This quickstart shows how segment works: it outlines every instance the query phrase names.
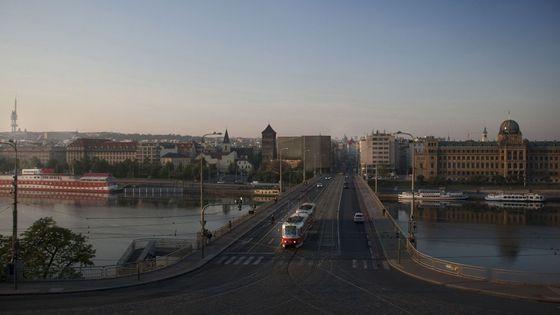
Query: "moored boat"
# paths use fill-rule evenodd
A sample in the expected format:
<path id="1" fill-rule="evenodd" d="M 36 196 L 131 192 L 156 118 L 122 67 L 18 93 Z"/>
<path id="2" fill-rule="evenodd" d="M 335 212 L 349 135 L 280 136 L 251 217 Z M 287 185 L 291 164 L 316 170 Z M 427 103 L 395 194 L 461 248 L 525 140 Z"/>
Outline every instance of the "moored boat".
<path id="1" fill-rule="evenodd" d="M 443 189 L 437 190 L 430 190 L 422 189 L 414 193 L 414 199 L 423 200 L 461 200 L 468 199 L 468 195 L 466 195 L 462 192 L 448 192 Z M 413 197 L 412 192 L 403 192 L 398 195 L 398 199 L 412 199 Z"/>
<path id="2" fill-rule="evenodd" d="M 488 201 L 494 201 L 515 202 L 541 202 L 545 201 L 544 196 L 534 193 L 499 193 L 495 194 L 488 194 L 484 199 Z"/>
<path id="3" fill-rule="evenodd" d="M 107 173 L 87 173 L 80 177 L 76 177 L 69 175 L 54 173 L 53 169 L 39 169 L 23 169 L 17 180 L 18 192 L 43 192 L 47 193 L 51 192 L 62 193 L 87 193 L 106 194 L 116 192 L 120 190 L 120 188 L 111 174 Z M 0 175 L 0 192 L 8 192 L 12 190 L 13 182 L 13 175 Z"/>

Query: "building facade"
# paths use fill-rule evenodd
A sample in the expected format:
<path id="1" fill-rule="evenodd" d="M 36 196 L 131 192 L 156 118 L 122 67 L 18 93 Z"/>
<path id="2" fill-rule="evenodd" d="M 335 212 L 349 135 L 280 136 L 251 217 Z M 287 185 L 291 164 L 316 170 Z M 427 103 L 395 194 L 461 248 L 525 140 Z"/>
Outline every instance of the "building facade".
<path id="1" fill-rule="evenodd" d="M 331 136 L 317 136 L 282 137 L 278 137 L 278 150 L 282 150 L 282 160 L 300 160 L 305 166 L 306 172 L 314 171 L 320 173 L 331 172 L 333 151 L 332 149 Z"/>
<path id="2" fill-rule="evenodd" d="M 18 143 L 17 147 L 18 151 L 18 159 L 20 166 L 27 165 L 30 167 L 36 167 L 39 165 L 29 165 L 35 161 L 37 161 L 43 165 L 46 165 L 49 161 L 53 160 L 61 164 L 66 163 L 66 151 L 65 147 L 48 144 L 28 143 Z M 4 158 L 7 160 L 14 160 L 15 157 L 13 148 L 5 143 L 0 146 L 0 157 Z"/>
<path id="3" fill-rule="evenodd" d="M 67 163 L 72 164 L 78 160 L 82 160 L 86 158 L 92 159 L 96 158 L 101 160 L 105 160 L 112 165 L 129 160 L 133 161 L 137 159 L 137 155 L 138 143 L 134 141 L 128 142 L 118 142 L 105 139 L 78 139 L 67 146 L 66 151 Z"/>
<path id="4" fill-rule="evenodd" d="M 537 141 L 531 142 L 523 138 L 518 123 L 512 120 L 505 120 L 500 126 L 497 141 L 487 141 L 484 136 L 482 141 L 447 141 L 430 137 L 421 140 L 415 147 L 414 167 L 417 176 L 422 176 L 426 179 L 438 177 L 456 181 L 462 181 L 477 178 L 485 178 L 491 181 L 504 180 L 510 182 L 547 182 L 560 183 L 560 141 Z"/>
<path id="5" fill-rule="evenodd" d="M 396 143 L 395 138 L 392 134 L 384 133 L 380 133 L 377 131 L 361 138 L 359 142 L 360 158 L 360 169 L 363 175 L 364 174 L 374 175 L 376 168 L 382 168 L 387 172 L 395 172 L 398 165 L 398 158 L 399 156 Z"/>

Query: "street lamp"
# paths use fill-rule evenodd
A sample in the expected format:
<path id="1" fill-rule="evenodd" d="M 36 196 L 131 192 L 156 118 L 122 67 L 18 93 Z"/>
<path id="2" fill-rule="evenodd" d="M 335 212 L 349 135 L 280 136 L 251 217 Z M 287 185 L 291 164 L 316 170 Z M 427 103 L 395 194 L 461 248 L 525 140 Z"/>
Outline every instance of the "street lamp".
<path id="1" fill-rule="evenodd" d="M 412 173 L 411 188 L 412 198 L 411 205 L 410 218 L 408 228 L 409 237 L 414 246 L 415 245 L 414 230 L 415 223 L 414 220 L 414 210 L 415 196 L 414 192 L 415 174 L 415 150 L 414 141 L 416 138 L 410 133 L 400 131 L 396 131 L 395 135 L 405 135 L 410 137 L 412 141 L 412 151 L 411 155 L 412 165 Z"/>
<path id="2" fill-rule="evenodd" d="M 12 264 L 14 279 L 14 289 L 16 290 L 18 289 L 17 274 L 18 250 L 19 244 L 17 236 L 17 182 L 18 166 L 18 162 L 17 141 L 11 139 L 7 142 L 0 142 L 2 144 L 6 144 L 10 146 L 14 149 L 15 153 L 14 175 L 13 178 L 13 223 L 12 246 Z"/>
<path id="3" fill-rule="evenodd" d="M 288 148 L 283 148 L 279 150 L 279 159 L 280 163 L 279 168 L 280 177 L 279 186 L 280 190 L 279 194 L 281 195 L 283 191 L 282 174 L 282 151 L 284 150 L 288 150 Z"/>
<path id="4" fill-rule="evenodd" d="M 203 203 L 203 161 L 204 149 L 203 147 L 200 157 L 200 196 L 201 218 L 201 254 L 203 259 L 204 257 L 204 244 L 205 228 L 204 211 L 205 209 Z M 204 134 L 201 138 L 201 144 L 204 143 L 204 137 L 212 135 L 221 135 L 222 133 L 221 132 L 217 132 L 213 131 L 215 132 Z"/>

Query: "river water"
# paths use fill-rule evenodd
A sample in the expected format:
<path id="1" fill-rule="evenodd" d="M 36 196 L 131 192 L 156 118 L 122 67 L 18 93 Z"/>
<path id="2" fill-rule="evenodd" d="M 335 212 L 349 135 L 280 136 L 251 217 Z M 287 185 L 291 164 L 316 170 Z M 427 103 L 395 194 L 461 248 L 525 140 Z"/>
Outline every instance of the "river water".
<path id="1" fill-rule="evenodd" d="M 196 233 L 200 231 L 200 208 L 197 202 L 197 196 L 172 195 L 155 198 L 132 198 L 121 195 L 81 197 L 77 199 L 43 198 L 31 198 L 19 197 L 18 208 L 18 234 L 20 234 L 37 220 L 42 217 L 51 217 L 56 221 L 57 225 L 85 235 L 96 250 L 95 265 L 114 265 L 134 239 L 149 238 L 168 238 L 196 240 Z M 206 229 L 214 230 L 227 224 L 231 220 L 247 213 L 251 206 L 247 203 L 240 212 L 236 205 L 228 205 L 210 206 L 205 210 Z M 13 218 L 12 213 L 12 199 L 8 197 L 0 197 L 0 234 L 5 236 L 12 235 Z M 215 199 L 208 202 L 220 204 L 233 204 L 233 199 Z"/>
<path id="2" fill-rule="evenodd" d="M 417 249 L 431 256 L 459 263 L 503 269 L 539 272 L 560 272 L 560 204 L 556 203 L 533 204 L 526 207 L 482 202 L 470 202 L 462 202 L 417 204 L 414 209 L 416 221 L 416 233 Z M 404 231 L 408 231 L 410 204 L 384 201 L 385 206 L 398 221 Z"/>
<path id="3" fill-rule="evenodd" d="M 418 204 L 415 208 L 417 249 L 429 255 L 459 263 L 505 269 L 547 272 L 560 272 L 560 203 L 546 203 L 539 209 L 516 209 L 499 207 L 481 202 L 458 202 L 449 204 Z M 170 238 L 195 240 L 200 227 L 200 209 L 197 203 L 198 197 L 178 194 L 154 198 L 122 195 L 74 199 L 34 198 L 20 197 L 18 207 L 18 232 L 22 232 L 40 217 L 52 217 L 58 225 L 86 235 L 96 250 L 95 265 L 114 265 L 134 239 L 149 238 Z M 207 229 L 213 230 L 226 225 L 228 221 L 245 214 L 251 208 L 247 202 L 240 212 L 235 205 L 210 206 L 206 211 Z M 12 235 L 12 198 L 0 197 L 0 235 Z M 407 231 L 410 205 L 385 201 L 385 205 L 406 232 Z M 213 203 L 234 203 L 231 199 L 209 200 Z"/>

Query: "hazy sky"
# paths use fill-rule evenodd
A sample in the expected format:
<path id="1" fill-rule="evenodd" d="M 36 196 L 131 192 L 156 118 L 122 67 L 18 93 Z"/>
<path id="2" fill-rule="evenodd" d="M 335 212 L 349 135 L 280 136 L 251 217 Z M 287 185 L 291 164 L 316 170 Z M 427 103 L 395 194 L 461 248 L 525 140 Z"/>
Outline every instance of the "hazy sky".
<path id="1" fill-rule="evenodd" d="M 30 131 L 106 131 L 196 135 L 228 128 L 230 136 L 257 137 L 269 122 L 279 135 L 323 134 L 337 137 L 362 135 L 373 130 L 406 131 L 418 136 L 431 135 L 459 139 L 478 138 L 485 125 L 494 139 L 500 123 L 509 116 L 518 122 L 525 137 L 532 140 L 560 140 L 560 1 L 469 0 L 465 1 L 243 1 L 239 0 L 209 1 L 12 1 L 0 0 L 0 127 L 0 131 L 10 131 L 10 115 L 16 94 L 18 99 L 19 126 Z"/>

